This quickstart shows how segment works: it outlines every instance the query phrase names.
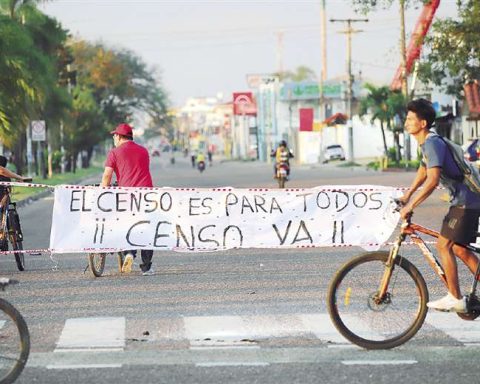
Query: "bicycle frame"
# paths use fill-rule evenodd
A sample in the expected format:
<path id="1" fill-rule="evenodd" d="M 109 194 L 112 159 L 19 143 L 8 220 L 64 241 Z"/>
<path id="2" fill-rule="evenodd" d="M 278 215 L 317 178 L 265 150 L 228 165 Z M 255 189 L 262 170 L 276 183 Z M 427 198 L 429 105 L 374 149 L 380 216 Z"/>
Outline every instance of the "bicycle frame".
<path id="1" fill-rule="evenodd" d="M 417 224 L 411 222 L 411 215 L 401 224 L 401 231 L 390 251 L 389 257 L 386 266 L 386 268 L 379 287 L 377 300 L 380 302 L 386 298 L 388 287 L 393 270 L 393 266 L 398 255 L 399 250 L 403 242 L 408 236 L 414 244 L 418 246 L 428 263 L 443 283 L 447 289 L 448 287 L 446 276 L 443 267 L 435 256 L 430 250 L 424 240 L 416 233 L 421 233 L 436 238 L 440 237 L 440 233 Z M 473 294 L 476 290 L 480 273 L 480 262 L 474 275 L 470 294 Z M 462 245 L 475 253 L 480 253 L 480 248 L 469 245 Z"/>

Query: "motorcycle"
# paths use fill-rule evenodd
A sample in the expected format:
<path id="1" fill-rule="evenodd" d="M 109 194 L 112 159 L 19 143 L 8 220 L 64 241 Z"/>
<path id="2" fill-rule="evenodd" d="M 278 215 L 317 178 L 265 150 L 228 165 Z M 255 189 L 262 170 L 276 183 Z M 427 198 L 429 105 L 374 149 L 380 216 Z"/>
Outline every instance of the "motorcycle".
<path id="1" fill-rule="evenodd" d="M 199 161 L 197 165 L 197 167 L 201 174 L 205 169 L 205 161 Z"/>
<path id="2" fill-rule="evenodd" d="M 277 166 L 277 179 L 279 187 L 280 188 L 285 188 L 285 183 L 288 179 L 288 175 L 289 167 L 288 163 L 284 162 L 280 162 Z"/>

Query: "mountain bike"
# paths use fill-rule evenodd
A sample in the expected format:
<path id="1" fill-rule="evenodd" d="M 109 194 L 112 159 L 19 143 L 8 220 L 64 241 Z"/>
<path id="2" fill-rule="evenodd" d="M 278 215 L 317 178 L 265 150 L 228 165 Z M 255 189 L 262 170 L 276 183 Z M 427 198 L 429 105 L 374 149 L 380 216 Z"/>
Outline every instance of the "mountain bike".
<path id="1" fill-rule="evenodd" d="M 442 266 L 418 233 L 438 238 L 440 233 L 411 222 L 411 215 L 402 222 L 400 233 L 389 251 L 366 252 L 350 260 L 337 271 L 330 284 L 327 296 L 327 305 L 331 320 L 339 332 L 352 343 L 367 349 L 388 349 L 396 347 L 410 340 L 422 326 L 425 320 L 429 295 L 425 280 L 415 265 L 400 254 L 401 245 L 407 237 L 418 247 L 437 276 L 447 288 L 446 276 Z M 477 282 L 480 275 L 480 263 L 472 282 L 470 291 L 467 295 L 467 313 L 457 313 L 463 320 L 473 320 L 480 315 L 480 303 L 476 294 Z M 469 244 L 467 248 L 479 255 L 480 248 Z"/>
<path id="2" fill-rule="evenodd" d="M 4 299 L 0 298 L 0 384 L 9 384 L 14 382 L 21 373 L 24 368 L 28 358 L 30 350 L 30 337 L 27 325 L 23 317 L 14 306 Z M 15 284 L 19 282 L 6 278 L 0 278 L 0 290 L 4 291 L 9 284 Z"/>
<path id="3" fill-rule="evenodd" d="M 8 243 L 11 243 L 18 270 L 23 272 L 25 269 L 25 259 L 23 249 L 23 236 L 18 213 L 16 207 L 16 203 L 11 201 L 11 186 L 5 186 L 3 190 L 4 191 L 3 196 L 0 202 L 0 251 L 8 251 Z M 27 182 L 31 182 L 33 179 L 23 179 Z"/>

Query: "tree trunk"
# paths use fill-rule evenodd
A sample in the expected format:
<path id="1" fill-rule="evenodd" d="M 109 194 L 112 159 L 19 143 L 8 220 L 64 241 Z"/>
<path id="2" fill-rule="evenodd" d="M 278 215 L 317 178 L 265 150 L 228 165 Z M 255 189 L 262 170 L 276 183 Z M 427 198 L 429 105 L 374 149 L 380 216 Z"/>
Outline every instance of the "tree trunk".
<path id="1" fill-rule="evenodd" d="M 387 158 L 388 156 L 388 150 L 386 140 L 385 131 L 383 121 L 380 122 L 381 126 L 382 138 L 383 139 L 384 153 Z"/>

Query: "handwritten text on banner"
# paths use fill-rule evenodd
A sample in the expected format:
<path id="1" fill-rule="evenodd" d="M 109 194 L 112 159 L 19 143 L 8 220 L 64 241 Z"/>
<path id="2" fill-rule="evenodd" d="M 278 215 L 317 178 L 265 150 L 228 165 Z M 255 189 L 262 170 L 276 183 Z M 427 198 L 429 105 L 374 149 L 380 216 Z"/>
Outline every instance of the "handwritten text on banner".
<path id="1" fill-rule="evenodd" d="M 358 245 L 371 248 L 388 240 L 398 221 L 399 215 L 393 212 L 391 199 L 401 194 L 396 188 L 366 185 L 362 186 L 325 186 L 307 189 L 267 190 L 220 188 L 211 189 L 135 188 L 109 188 L 62 186 L 56 187 L 50 247 L 54 252 L 72 252 L 80 250 L 122 249 L 187 250 L 212 250 L 236 248 L 300 247 L 307 246 Z"/>

